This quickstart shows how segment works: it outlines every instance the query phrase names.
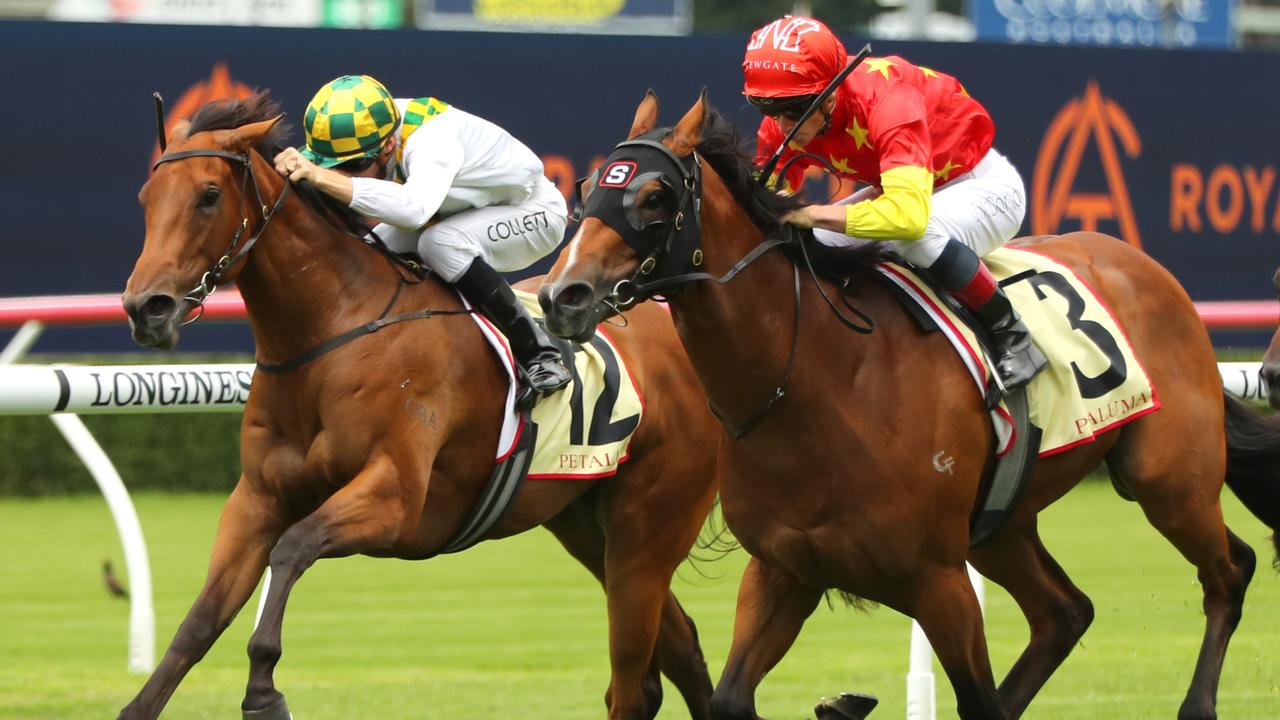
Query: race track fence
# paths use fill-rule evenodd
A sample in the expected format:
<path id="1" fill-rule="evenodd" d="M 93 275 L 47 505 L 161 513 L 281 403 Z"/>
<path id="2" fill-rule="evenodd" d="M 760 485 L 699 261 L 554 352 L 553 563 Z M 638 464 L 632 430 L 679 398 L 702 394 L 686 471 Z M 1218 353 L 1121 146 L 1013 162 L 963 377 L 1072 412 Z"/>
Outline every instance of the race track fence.
<path id="1" fill-rule="evenodd" d="M 118 295 L 84 295 L 0 299 L 0 328 L 19 326 L 16 334 L 0 354 L 0 415 L 47 415 L 91 474 L 106 499 L 122 543 L 131 590 L 128 668 L 131 673 L 149 674 L 155 665 L 155 623 L 149 558 L 138 517 L 127 490 L 114 465 L 78 417 L 82 414 L 240 412 L 247 400 L 254 364 L 201 364 L 121 366 L 17 365 L 48 325 L 118 324 L 126 320 Z M 936 720 L 936 708 L 932 650 L 918 624 L 913 623 L 907 683 L 907 720 Z M 1207 327 L 1217 330 L 1251 330 L 1275 327 L 1280 321 L 1280 305 L 1273 301 L 1229 301 L 1196 304 Z M 1226 362 L 1218 364 L 1225 392 L 1251 402 L 1266 403 L 1267 391 L 1257 362 Z M 242 299 L 234 292 L 224 292 L 206 302 L 206 319 L 243 321 L 245 313 Z M 981 576 L 969 568 L 981 604 L 985 598 Z M 256 611 L 261 616 L 263 592 Z M 263 587 L 271 582 L 268 568 Z"/>

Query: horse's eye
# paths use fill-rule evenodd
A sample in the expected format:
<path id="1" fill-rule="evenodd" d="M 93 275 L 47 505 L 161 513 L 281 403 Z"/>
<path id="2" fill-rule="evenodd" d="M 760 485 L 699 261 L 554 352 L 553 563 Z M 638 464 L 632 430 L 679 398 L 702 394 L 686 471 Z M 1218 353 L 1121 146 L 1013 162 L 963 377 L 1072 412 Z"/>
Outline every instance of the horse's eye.
<path id="1" fill-rule="evenodd" d="M 197 207 L 202 208 L 211 208 L 217 203 L 220 197 L 220 189 L 216 187 L 210 187 L 205 189 L 198 199 Z"/>
<path id="2" fill-rule="evenodd" d="M 666 193 L 661 190 L 656 190 L 647 196 L 642 203 L 642 207 L 646 209 L 660 209 L 666 200 Z"/>

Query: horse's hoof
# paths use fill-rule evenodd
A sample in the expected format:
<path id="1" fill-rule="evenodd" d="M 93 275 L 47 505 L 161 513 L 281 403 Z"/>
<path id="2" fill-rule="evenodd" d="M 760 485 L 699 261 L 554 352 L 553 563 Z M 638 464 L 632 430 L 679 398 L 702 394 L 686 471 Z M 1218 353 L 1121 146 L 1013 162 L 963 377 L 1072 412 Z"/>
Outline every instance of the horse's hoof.
<path id="1" fill-rule="evenodd" d="M 815 707 L 814 711 L 818 720 L 863 720 L 878 705 L 878 700 L 875 696 L 858 693 L 842 693 L 834 698 L 825 698 Z"/>
<path id="2" fill-rule="evenodd" d="M 248 710 L 242 709 L 242 714 L 243 720 L 292 720 L 292 716 L 288 709 L 284 696 L 280 696 L 276 701 L 264 708 L 256 710 Z"/>

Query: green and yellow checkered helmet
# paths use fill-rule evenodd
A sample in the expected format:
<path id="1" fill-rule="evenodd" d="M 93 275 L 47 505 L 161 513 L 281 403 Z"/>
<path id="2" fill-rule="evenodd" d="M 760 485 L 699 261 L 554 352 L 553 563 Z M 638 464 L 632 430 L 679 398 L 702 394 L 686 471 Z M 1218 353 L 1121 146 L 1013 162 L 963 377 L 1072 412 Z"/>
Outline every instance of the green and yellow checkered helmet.
<path id="1" fill-rule="evenodd" d="M 348 75 L 334 79 L 319 90 L 308 105 L 303 120 L 307 145 L 300 150 L 304 157 L 322 167 L 332 167 L 357 158 L 376 156 L 386 138 L 394 132 L 400 119 L 398 110 L 391 95 L 383 85 L 372 77 Z"/>

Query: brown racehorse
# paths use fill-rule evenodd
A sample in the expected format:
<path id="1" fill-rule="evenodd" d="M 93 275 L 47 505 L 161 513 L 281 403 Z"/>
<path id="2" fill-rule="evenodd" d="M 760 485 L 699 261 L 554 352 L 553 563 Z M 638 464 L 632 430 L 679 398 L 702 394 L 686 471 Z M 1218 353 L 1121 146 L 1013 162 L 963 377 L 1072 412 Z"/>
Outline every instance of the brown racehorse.
<path id="1" fill-rule="evenodd" d="M 1268 386 L 1268 397 L 1270 405 L 1274 408 L 1280 409 L 1280 328 L 1277 329 L 1264 356 L 1261 373 Z M 1273 276 L 1273 284 L 1278 295 L 1280 295 L 1280 268 L 1278 268 Z"/>
<path id="2" fill-rule="evenodd" d="M 273 670 L 281 655 L 281 625 L 289 589 L 316 559 L 357 554 L 414 559 L 430 558 L 453 536 L 477 502 L 492 472 L 506 387 L 505 373 L 470 316 L 446 315 L 391 325 L 329 351 L 293 371 L 254 375 L 240 435 L 243 474 L 223 509 L 206 582 L 154 673 L 120 718 L 155 718 L 189 669 L 199 661 L 249 597 L 269 563 L 273 575 L 260 625 L 249 640 L 250 675 L 242 707 L 247 718 L 286 718 L 288 709 L 273 683 Z M 170 348 L 192 303 L 182 298 L 225 253 L 232 256 L 256 237 L 252 251 L 222 267 L 243 293 L 260 364 L 281 363 L 388 312 L 461 308 L 456 295 L 434 278 L 396 289 L 405 270 L 344 232 L 299 194 L 290 194 L 268 160 L 286 138 L 276 107 L 263 93 L 244 102 L 206 106 L 178 136 L 140 195 L 146 218 L 146 240 L 124 295 L 136 341 L 146 346 Z M 713 454 L 716 430 L 665 311 L 655 307 L 612 335 L 648 404 L 630 448 L 631 457 L 613 477 L 595 481 L 543 480 L 524 483 L 514 504 L 485 538 L 505 537 L 544 524 L 604 585 L 607 597 L 612 676 L 606 697 L 609 718 L 652 718 L 661 700 L 660 668 L 683 694 L 694 718 L 708 718 L 711 684 L 693 625 L 669 590 L 671 576 L 694 542 L 715 496 Z"/>
<path id="3" fill-rule="evenodd" d="M 582 332 L 599 304 L 622 306 L 657 292 L 667 295 L 678 332 L 714 410 L 725 425 L 718 454 L 722 508 L 729 527 L 752 556 L 741 583 L 732 647 L 711 704 L 717 720 L 754 720 L 756 685 L 787 651 L 826 590 L 832 589 L 889 606 L 920 621 L 952 684 L 962 718 L 1017 718 L 1090 625 L 1095 610 L 1050 555 L 1038 536 L 1037 515 L 1105 460 L 1119 488 L 1140 503 L 1150 522 L 1197 568 L 1208 622 L 1193 679 L 1179 717 L 1213 718 L 1220 668 L 1256 563 L 1253 550 L 1224 526 L 1219 496 L 1224 479 L 1273 528 L 1280 524 L 1280 464 L 1263 464 L 1280 452 L 1280 430 L 1223 396 L 1212 346 L 1190 300 L 1169 273 L 1132 246 L 1100 234 L 1084 233 L 1022 240 L 1074 269 L 1107 300 L 1149 372 L 1164 408 L 1039 463 L 1024 499 L 1000 532 L 971 551 L 969 518 L 991 469 L 994 435 L 980 395 L 944 338 L 921 332 L 870 269 L 875 253 L 850 259 L 849 303 L 874 322 L 874 332 L 859 334 L 845 329 L 784 253 L 764 251 L 779 233 L 779 217 L 799 202 L 758 188 L 737 139 L 701 98 L 673 129 L 656 130 L 657 102 L 651 92 L 639 106 L 628 142 L 616 147 L 586 199 L 586 216 L 539 291 L 550 329 L 563 336 Z M 988 657 L 980 608 L 966 574 L 965 560 L 1011 592 L 1030 624 L 1030 643 L 997 689 Z M 939 450 L 954 458 L 948 474 L 932 462 Z M 846 717 L 843 708 L 828 704 L 818 708 L 821 717 Z M 674 274 L 708 273 L 681 286 Z M 602 193 L 635 175 L 624 193 Z M 837 298 L 841 289 L 823 280 L 825 292 Z"/>

